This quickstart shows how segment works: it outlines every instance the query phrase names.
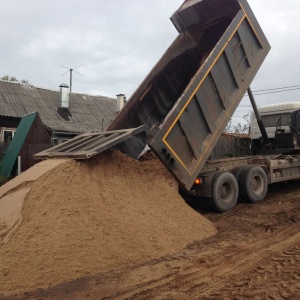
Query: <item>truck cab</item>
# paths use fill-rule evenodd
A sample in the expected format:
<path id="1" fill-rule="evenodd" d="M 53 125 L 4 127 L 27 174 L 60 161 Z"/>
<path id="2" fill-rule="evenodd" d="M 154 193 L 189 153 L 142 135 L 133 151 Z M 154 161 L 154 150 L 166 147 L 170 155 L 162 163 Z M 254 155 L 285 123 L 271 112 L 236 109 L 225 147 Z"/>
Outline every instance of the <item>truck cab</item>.
<path id="1" fill-rule="evenodd" d="M 273 150 L 278 153 L 293 152 L 300 149 L 300 102 L 289 102 L 285 103 L 281 103 L 257 107 L 260 114 Z M 250 119 L 251 148 L 252 154 L 264 154 L 265 151 L 261 133 L 258 126 L 257 119 L 252 111 Z"/>

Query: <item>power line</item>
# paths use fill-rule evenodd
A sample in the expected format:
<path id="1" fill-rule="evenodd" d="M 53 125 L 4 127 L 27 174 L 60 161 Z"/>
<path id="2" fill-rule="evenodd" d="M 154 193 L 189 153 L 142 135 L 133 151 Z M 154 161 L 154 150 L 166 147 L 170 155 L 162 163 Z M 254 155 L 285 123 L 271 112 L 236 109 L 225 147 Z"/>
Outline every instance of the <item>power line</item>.
<path id="1" fill-rule="evenodd" d="M 297 86 L 291 86 L 287 87 L 277 88 L 261 90 L 253 91 L 253 94 L 256 96 L 268 94 L 274 94 L 278 93 L 287 92 L 291 91 L 300 90 L 300 85 L 295 85 Z M 246 93 L 244 97 L 248 94 Z M 264 93 L 259 93 L 262 92 Z"/>
<path id="2" fill-rule="evenodd" d="M 285 87 L 266 89 L 253 91 L 253 94 L 256 96 L 268 94 L 274 94 L 278 93 L 287 92 L 291 91 L 300 90 L 300 85 L 296 85 L 292 86 Z M 251 111 L 251 105 L 246 104 L 244 105 L 239 105 L 235 113 L 232 117 L 232 118 L 236 118 L 241 119 L 244 117 L 245 117 L 245 113 L 249 113 Z M 246 93 L 244 96 L 244 97 L 248 96 L 247 91 Z M 242 110 L 238 109 L 240 108 L 244 108 Z M 248 110 L 247 111 L 248 106 L 250 109 Z"/>
<path id="3" fill-rule="evenodd" d="M 253 91 L 256 92 L 263 92 L 268 91 L 279 90 L 283 89 L 296 88 L 300 88 L 300 85 L 296 85 L 294 86 L 290 86 L 286 87 L 276 88 L 261 90 Z"/>
<path id="4" fill-rule="evenodd" d="M 294 89 L 280 90 L 272 92 L 260 93 L 256 94 L 255 92 L 254 95 L 259 96 L 259 95 L 272 94 L 280 93 L 290 91 L 299 90 L 300 88 L 296 88 Z"/>

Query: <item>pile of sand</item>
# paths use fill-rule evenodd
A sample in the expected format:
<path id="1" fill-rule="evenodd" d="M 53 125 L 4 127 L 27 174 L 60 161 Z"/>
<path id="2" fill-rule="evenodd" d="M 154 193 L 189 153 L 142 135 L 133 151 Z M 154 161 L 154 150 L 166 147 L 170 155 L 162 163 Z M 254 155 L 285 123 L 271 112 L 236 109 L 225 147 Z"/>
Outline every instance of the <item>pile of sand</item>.
<path id="1" fill-rule="evenodd" d="M 44 288 L 80 277 L 91 275 L 117 267 L 152 259 L 180 250 L 188 244 L 215 234 L 216 229 L 210 222 L 187 206 L 178 193 L 178 184 L 157 160 L 139 162 L 117 152 L 108 152 L 86 161 L 66 161 L 40 177 L 31 186 L 31 190 L 26 196 L 22 210 L 22 221 L 19 226 L 0 248 L 0 294 L 16 293 L 38 288 Z M 0 228 L 6 225 L 0 219 Z"/>

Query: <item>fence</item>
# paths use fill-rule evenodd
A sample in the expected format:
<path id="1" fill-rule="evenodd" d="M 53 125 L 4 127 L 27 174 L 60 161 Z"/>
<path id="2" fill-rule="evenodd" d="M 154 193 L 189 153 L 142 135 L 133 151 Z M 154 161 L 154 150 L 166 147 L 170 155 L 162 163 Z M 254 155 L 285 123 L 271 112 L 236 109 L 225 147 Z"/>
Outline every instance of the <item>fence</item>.
<path id="1" fill-rule="evenodd" d="M 214 149 L 210 157 L 210 159 L 217 159 L 227 157 L 237 157 L 250 155 L 250 146 L 251 140 L 249 135 L 245 134 L 232 134 L 224 133 L 221 137 Z"/>

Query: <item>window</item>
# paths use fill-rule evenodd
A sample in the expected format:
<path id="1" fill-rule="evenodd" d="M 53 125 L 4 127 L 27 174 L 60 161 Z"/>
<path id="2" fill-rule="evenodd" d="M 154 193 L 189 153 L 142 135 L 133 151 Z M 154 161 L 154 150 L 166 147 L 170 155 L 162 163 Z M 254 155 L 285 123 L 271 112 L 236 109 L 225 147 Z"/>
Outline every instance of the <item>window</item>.
<path id="1" fill-rule="evenodd" d="M 62 138 L 52 138 L 51 141 L 52 141 L 52 145 L 55 146 L 65 142 L 69 140 L 70 139 Z"/>
<path id="2" fill-rule="evenodd" d="M 286 126 L 292 125 L 291 124 L 291 113 L 281 113 L 283 114 L 265 115 L 264 115 L 261 117 L 265 127 L 276 127 L 277 125 Z"/>
<path id="3" fill-rule="evenodd" d="M 15 134 L 14 130 L 3 130 L 2 133 L 2 141 L 9 142 L 11 141 L 14 136 L 14 132 Z"/>
<path id="4" fill-rule="evenodd" d="M 58 145 L 58 139 L 56 138 L 52 138 L 51 142 L 52 140 L 52 145 L 54 146 Z"/>

